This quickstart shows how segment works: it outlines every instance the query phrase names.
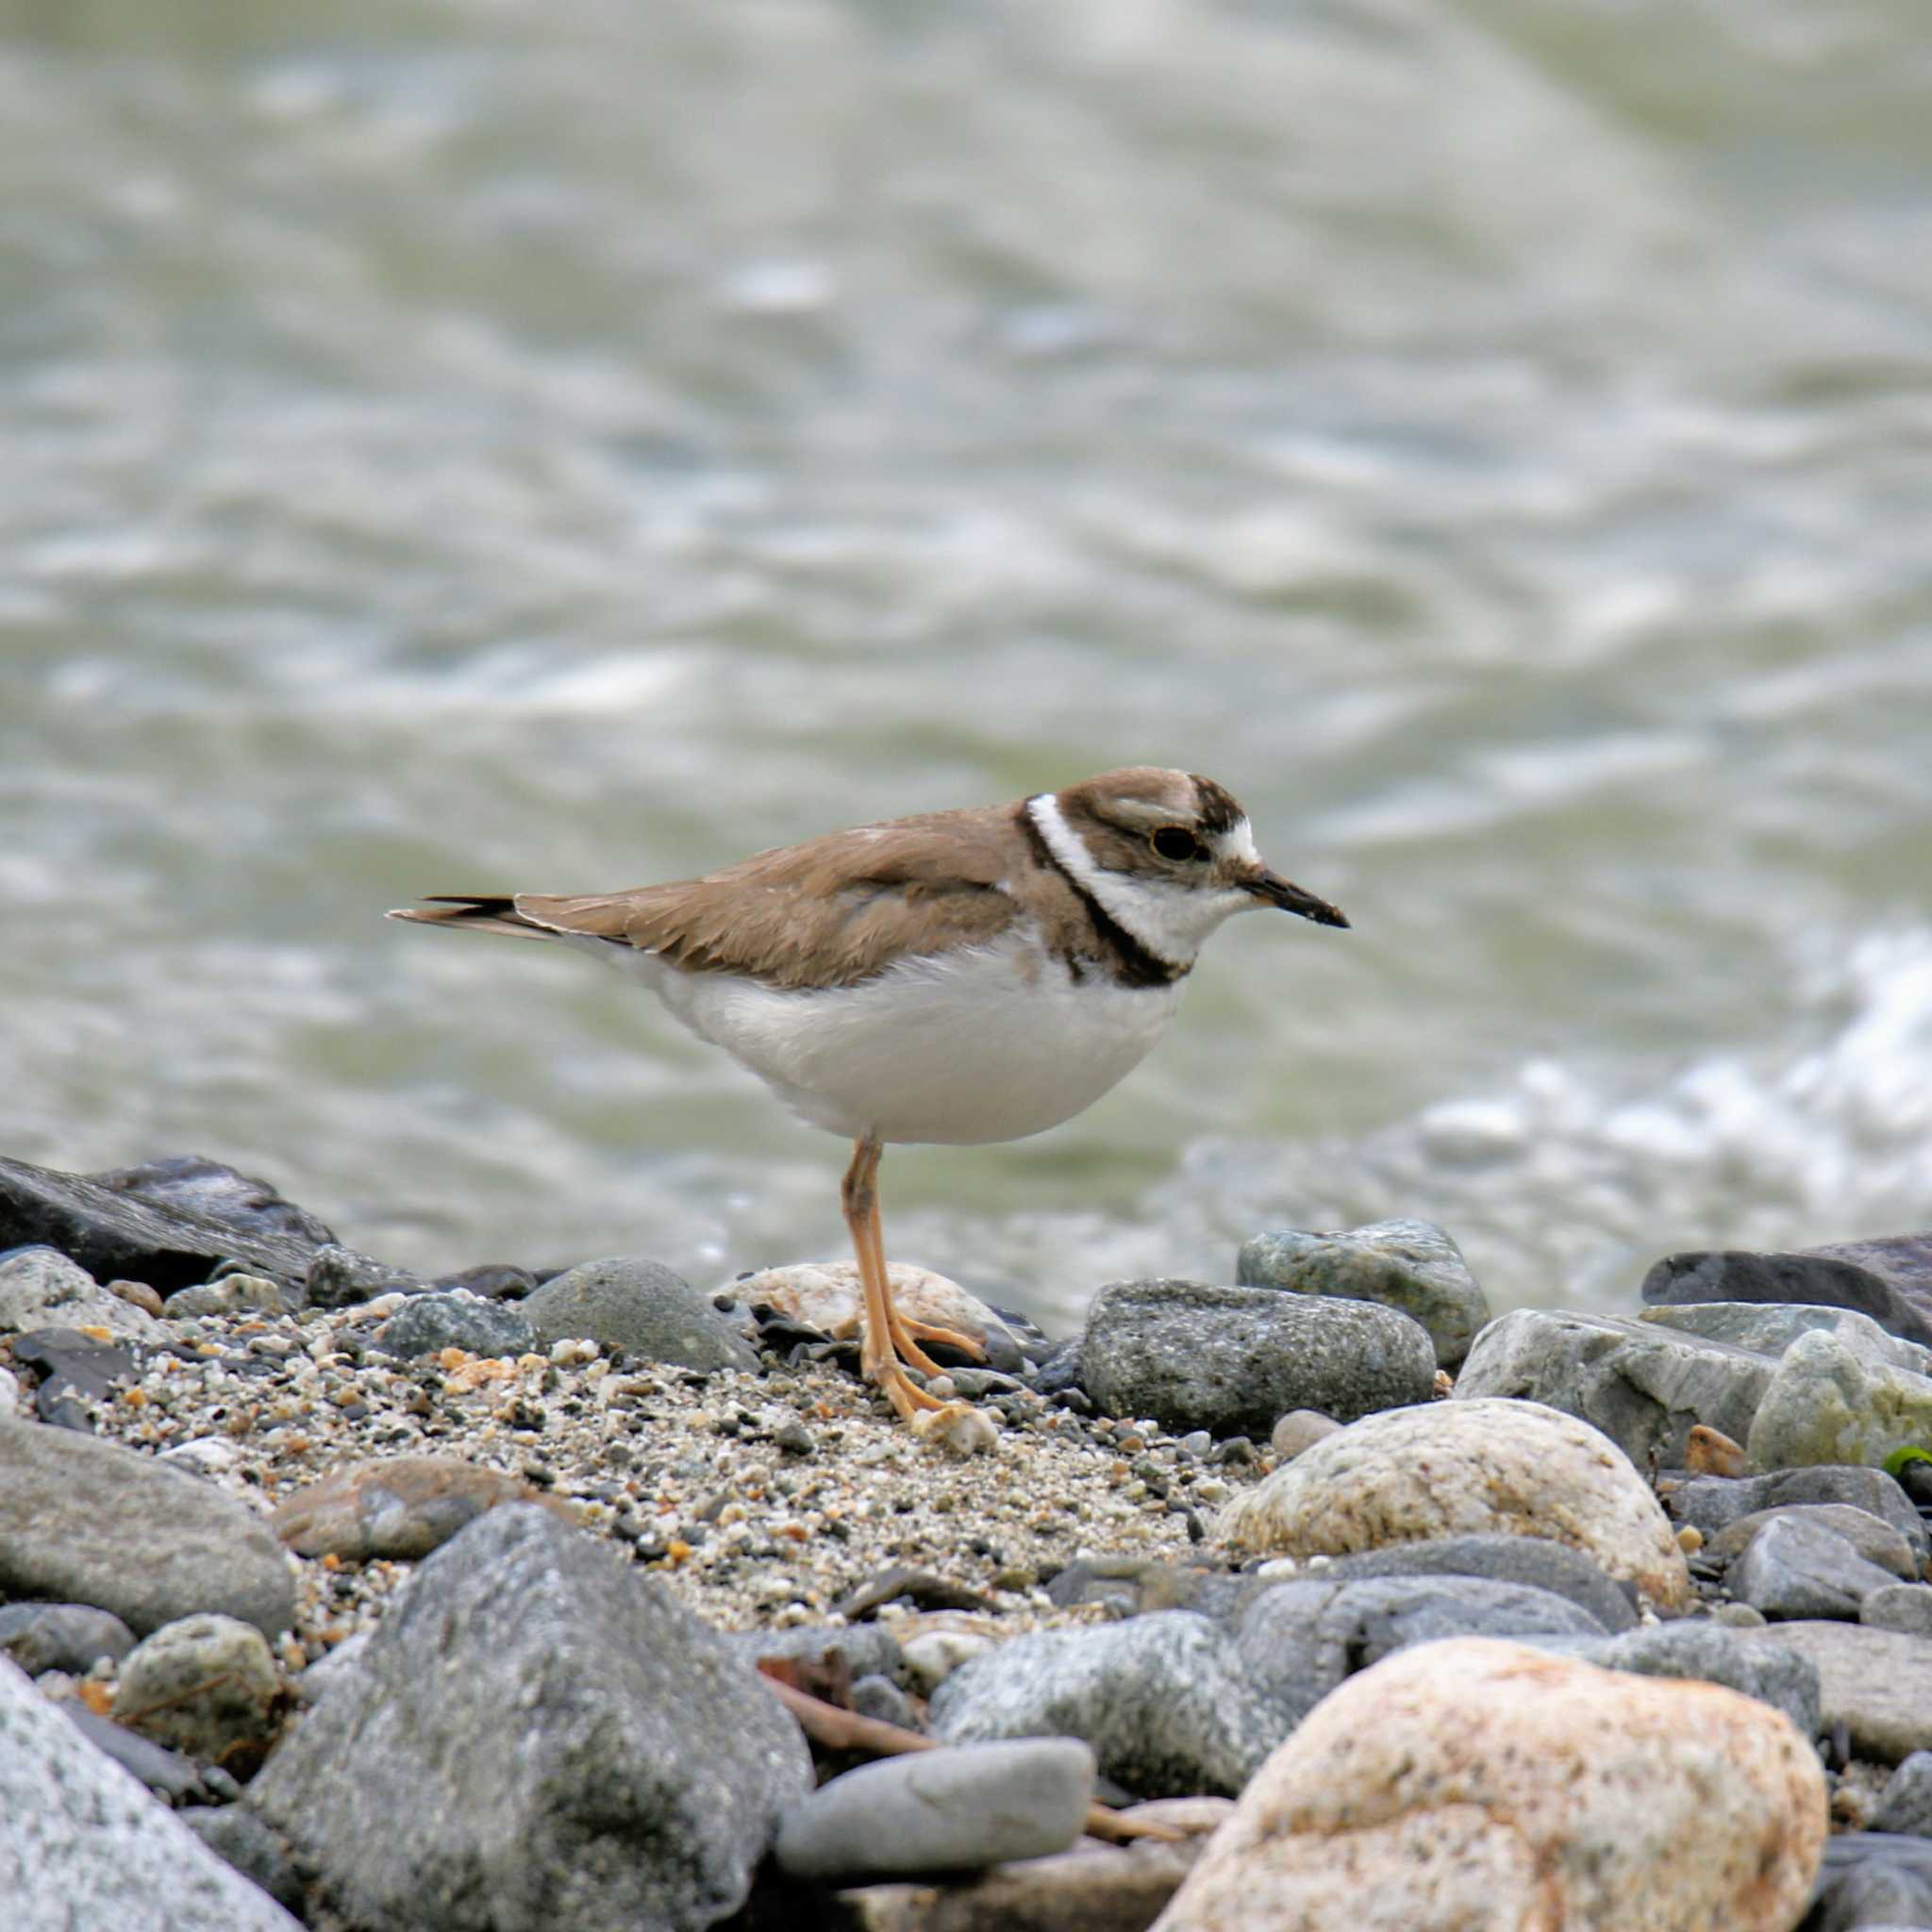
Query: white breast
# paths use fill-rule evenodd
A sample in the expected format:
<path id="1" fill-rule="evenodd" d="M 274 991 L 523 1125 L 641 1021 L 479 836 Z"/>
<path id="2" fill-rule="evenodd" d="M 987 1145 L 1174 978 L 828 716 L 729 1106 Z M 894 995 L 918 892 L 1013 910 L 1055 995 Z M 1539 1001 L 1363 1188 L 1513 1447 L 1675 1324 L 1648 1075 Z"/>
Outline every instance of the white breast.
<path id="1" fill-rule="evenodd" d="M 1060 964 L 1028 940 L 902 962 L 857 987 L 788 992 L 721 974 L 687 974 L 647 955 L 592 941 L 584 945 L 645 980 L 691 1030 L 729 1052 L 809 1122 L 847 1136 L 874 1131 L 883 1141 L 971 1143 L 1023 1138 L 1069 1120 L 1115 1085 L 1157 1042 L 1179 1005 L 1181 985 L 1125 989 L 1091 974 L 1076 985 Z"/>

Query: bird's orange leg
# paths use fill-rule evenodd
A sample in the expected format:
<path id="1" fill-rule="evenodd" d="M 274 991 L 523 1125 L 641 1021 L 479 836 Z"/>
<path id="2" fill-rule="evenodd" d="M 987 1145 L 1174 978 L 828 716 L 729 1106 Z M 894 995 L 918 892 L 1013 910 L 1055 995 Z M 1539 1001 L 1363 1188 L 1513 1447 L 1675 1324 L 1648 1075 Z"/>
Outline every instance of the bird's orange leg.
<path id="1" fill-rule="evenodd" d="M 841 1192 L 845 1217 L 852 1236 L 864 1301 L 861 1369 L 865 1376 L 878 1385 L 903 1419 L 909 1422 L 922 1410 L 939 1410 L 947 1406 L 915 1386 L 905 1374 L 901 1355 L 924 1373 L 937 1373 L 935 1366 L 915 1347 L 896 1342 L 890 1280 L 884 1255 L 876 1180 L 883 1146 L 874 1135 L 858 1138 Z"/>

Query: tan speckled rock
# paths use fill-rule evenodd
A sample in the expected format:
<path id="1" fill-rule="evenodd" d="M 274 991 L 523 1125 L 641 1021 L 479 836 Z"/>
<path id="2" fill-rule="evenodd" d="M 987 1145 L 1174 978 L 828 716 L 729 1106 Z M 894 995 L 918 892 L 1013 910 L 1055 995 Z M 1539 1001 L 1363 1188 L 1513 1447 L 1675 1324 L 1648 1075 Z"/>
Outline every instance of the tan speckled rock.
<path id="1" fill-rule="evenodd" d="M 1360 1932 L 1363 1927 L 1457 1925 L 1491 1932 L 1548 1932 L 1584 1926 L 1670 1932 L 1790 1932 L 1807 1901 L 1826 1834 L 1826 1789 L 1815 1752 L 1781 1712 L 1717 1685 L 1639 1678 L 1493 1639 L 1457 1639 L 1420 1646 L 1387 1658 L 1334 1690 L 1261 1768 L 1155 1927 L 1158 1932 Z"/>
<path id="2" fill-rule="evenodd" d="M 269 1522 L 276 1536 L 300 1557 L 331 1556 L 356 1561 L 387 1558 L 415 1559 L 428 1555 L 483 1511 L 507 1502 L 537 1501 L 571 1521 L 570 1511 L 525 1482 L 497 1471 L 448 1456 L 396 1456 L 342 1466 L 282 1502 Z"/>
<path id="3" fill-rule="evenodd" d="M 727 1284 L 727 1291 L 745 1306 L 764 1304 L 835 1339 L 854 1339 L 859 1336 L 862 1301 L 857 1266 L 851 1262 L 798 1263 L 768 1270 Z M 983 1343 L 989 1332 L 1008 1333 L 995 1311 L 949 1278 L 912 1264 L 893 1263 L 889 1268 L 895 1307 L 903 1314 L 922 1323 L 950 1328 Z"/>
<path id="4" fill-rule="evenodd" d="M 1303 1450 L 1295 1459 L 1224 1507 L 1217 1523 L 1218 1539 L 1246 1553 L 1285 1556 L 1342 1555 L 1401 1542 L 1466 1534 L 1500 1533 L 1545 1538 L 1578 1549 L 1611 1576 L 1630 1580 L 1659 1608 L 1679 1608 L 1690 1600 L 1689 1574 L 1668 1520 L 1647 1485 L 1611 1440 L 1589 1424 L 1542 1405 L 1506 1397 L 1417 1406 L 1370 1416 Z"/>

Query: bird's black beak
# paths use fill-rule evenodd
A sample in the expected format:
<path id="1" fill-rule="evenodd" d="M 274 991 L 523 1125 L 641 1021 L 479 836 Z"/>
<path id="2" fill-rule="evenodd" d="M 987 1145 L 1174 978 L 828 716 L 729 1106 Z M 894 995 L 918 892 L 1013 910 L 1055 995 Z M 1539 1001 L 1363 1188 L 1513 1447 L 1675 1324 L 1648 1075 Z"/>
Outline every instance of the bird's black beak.
<path id="1" fill-rule="evenodd" d="M 1348 928 L 1351 922 L 1338 908 L 1272 872 L 1262 871 L 1244 882 L 1246 890 L 1265 903 L 1330 927 Z"/>

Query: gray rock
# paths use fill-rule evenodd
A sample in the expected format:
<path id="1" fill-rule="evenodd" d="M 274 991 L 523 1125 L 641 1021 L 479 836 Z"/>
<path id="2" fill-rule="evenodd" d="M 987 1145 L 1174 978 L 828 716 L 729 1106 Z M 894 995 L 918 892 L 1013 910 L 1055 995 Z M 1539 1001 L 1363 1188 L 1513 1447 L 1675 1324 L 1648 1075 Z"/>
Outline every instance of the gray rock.
<path id="1" fill-rule="evenodd" d="M 1037 1738 L 1013 1741 L 964 1744 L 882 1759 L 837 1776 L 784 1813 L 774 1852 L 779 1867 L 793 1877 L 810 1880 L 974 1871 L 1006 1861 L 1049 1856 L 1067 1849 L 1080 1837 L 1094 1784 L 1094 1757 L 1084 1741 L 1066 1738 Z"/>
<path id="2" fill-rule="evenodd" d="M 515 1357 L 534 1351 L 538 1339 L 534 1324 L 523 1310 L 528 1303 L 514 1306 L 484 1300 L 465 1291 L 414 1295 L 371 1333 L 370 1346 L 394 1356 L 411 1359 L 453 1347 L 485 1357 Z"/>
<path id="3" fill-rule="evenodd" d="M 508 1505 L 483 1515 L 424 1561 L 349 1673 L 333 1683 L 250 1788 L 250 1802 L 287 1840 L 344 1919 L 393 1932 L 542 1932 L 570 1924 L 638 1924 L 695 1932 L 738 1908 L 784 1807 L 811 1790 L 811 1757 L 794 1722 L 751 1671 L 652 1577 L 638 1574 L 602 1544 L 531 1505 Z"/>
<path id="4" fill-rule="evenodd" d="M 94 1747 L 166 1804 L 175 1807 L 226 1802 L 237 1795 L 240 1788 L 220 1768 L 200 1765 L 193 1759 L 148 1740 L 77 1702 L 64 1702 L 58 1707 Z"/>
<path id="5" fill-rule="evenodd" d="M 13 1336 L 10 1349 L 16 1364 L 34 1370 L 42 1378 L 35 1394 L 34 1410 L 41 1420 L 58 1426 L 90 1432 L 93 1428 L 93 1408 L 106 1398 L 118 1378 L 134 1375 L 140 1363 L 133 1341 L 104 1342 L 76 1328 L 57 1326 L 30 1330 Z"/>
<path id="6" fill-rule="evenodd" d="M 125 1448 L 74 1432 L 0 1419 L 0 1592 L 85 1604 L 115 1613 L 139 1636 L 195 1611 L 213 1610 L 240 1618 L 273 1637 L 291 1624 L 295 1596 L 288 1560 L 259 1517 L 205 1482 Z"/>
<path id="7" fill-rule="evenodd" d="M 1747 1514 L 1791 1505 L 1842 1504 L 1860 1508 L 1881 1518 L 1903 1535 L 1915 1557 L 1923 1563 L 1931 1549 L 1924 1524 L 1900 1484 L 1882 1469 L 1846 1465 L 1822 1465 L 1777 1471 L 1748 1478 L 1690 1477 L 1662 1493 L 1665 1507 L 1674 1521 L 1696 1527 L 1708 1539 Z"/>
<path id="8" fill-rule="evenodd" d="M 1873 1589 L 1859 1603 L 1859 1622 L 1871 1627 L 1924 1637 L 1932 1638 L 1932 1587 L 1923 1583 L 1895 1583 Z"/>
<path id="9" fill-rule="evenodd" d="M 743 1317 L 718 1310 L 711 1299 L 667 1268 L 650 1259 L 618 1257 L 586 1262 L 541 1285 L 521 1304 L 543 1343 L 582 1336 L 641 1358 L 704 1372 L 728 1368 L 756 1370 L 758 1357 L 742 1331 Z"/>
<path id="10" fill-rule="evenodd" d="M 1735 1521 L 1706 1541 L 1705 1554 L 1714 1560 L 1729 1562 L 1740 1555 L 1762 1527 L 1775 1520 L 1810 1522 L 1845 1540 L 1867 1562 L 1875 1563 L 1894 1576 L 1909 1581 L 1918 1579 L 1921 1568 L 1910 1544 L 1900 1529 L 1868 1510 L 1844 1504 L 1788 1504 L 1775 1508 L 1755 1511 Z"/>
<path id="11" fill-rule="evenodd" d="M 1240 1251 L 1235 1276 L 1239 1284 L 1375 1303 L 1397 1309 L 1421 1324 L 1430 1336 L 1439 1366 L 1454 1370 L 1466 1357 L 1474 1335 L 1490 1321 L 1490 1305 L 1453 1239 L 1436 1224 L 1413 1219 L 1393 1219 L 1341 1231 L 1319 1233 L 1290 1229 L 1262 1234 L 1247 1241 Z"/>
<path id="12" fill-rule="evenodd" d="M 303 1306 L 303 1292 L 266 1276 L 239 1272 L 175 1291 L 163 1303 L 163 1314 L 168 1320 L 251 1312 L 277 1314 L 297 1312 Z"/>
<path id="13" fill-rule="evenodd" d="M 1614 1634 L 1636 1626 L 1639 1620 L 1634 1589 L 1608 1576 L 1582 1552 L 1541 1537 L 1476 1534 L 1401 1543 L 1335 1558 L 1322 1574 L 1326 1581 L 1386 1576 L 1459 1575 L 1528 1586 L 1564 1597 L 1589 1613 L 1604 1631 Z"/>
<path id="14" fill-rule="evenodd" d="M 46 1246 L 31 1247 L 0 1259 L 0 1334 L 20 1334 L 43 1329 L 101 1327 L 120 1341 L 156 1344 L 173 1340 L 174 1332 L 166 1324 L 96 1284 L 92 1274 L 67 1257 Z"/>
<path id="15" fill-rule="evenodd" d="M 1084 1387 L 1103 1410 L 1117 1416 L 1150 1417 L 1177 1434 L 1204 1427 L 1219 1435 L 1267 1436 L 1278 1417 L 1292 1409 L 1313 1407 L 1344 1421 L 1430 1398 L 1437 1366 L 1432 1344 L 1418 1324 L 1391 1309 L 1357 1302 L 1288 1294 L 1270 1289 L 1225 1287 L 1167 1279 L 1112 1283 L 1102 1289 L 1091 1307 L 1082 1343 Z"/>
<path id="16" fill-rule="evenodd" d="M 300 1914 L 304 1907 L 303 1890 L 279 1838 L 242 1803 L 195 1807 L 178 1812 L 178 1820 L 220 1857 L 290 1912 Z"/>
<path id="17" fill-rule="evenodd" d="M 1752 1465 L 1759 1469 L 1843 1464 L 1881 1465 L 1895 1449 L 1932 1442 L 1932 1377 L 1865 1358 L 1840 1336 L 1820 1330 L 1801 1337 L 1785 1352 L 1763 1395 L 1744 1443 Z"/>
<path id="18" fill-rule="evenodd" d="M 1854 1309 L 1868 1315 L 1893 1333 L 1922 1345 L 1932 1345 L 1932 1236 L 1913 1236 L 1794 1252 L 1760 1254 L 1748 1251 L 1698 1251 L 1668 1256 L 1652 1266 L 1641 1286 L 1641 1300 L 1653 1306 L 1699 1302 L 1808 1303 Z"/>
<path id="19" fill-rule="evenodd" d="M 1815 1521 L 1773 1515 L 1731 1565 L 1726 1579 L 1733 1595 L 1750 1604 L 1772 1621 L 1815 1618 L 1857 1618 L 1864 1597 L 1895 1582 L 1893 1574 L 1863 1558 L 1849 1541 Z"/>
<path id="20" fill-rule="evenodd" d="M 1869 1826 L 1874 1831 L 1932 1838 L 1932 1751 L 1915 1751 L 1901 1761 L 1886 1784 Z"/>
<path id="21" fill-rule="evenodd" d="M 232 1618 L 203 1613 L 168 1624 L 143 1640 L 122 1662 L 113 1707 L 115 1721 L 170 1748 L 204 1760 L 220 1762 L 238 1747 L 266 1747 L 273 1730 L 272 1715 L 282 1687 L 272 1652 L 258 1629 Z"/>
<path id="22" fill-rule="evenodd" d="M 1855 1755 L 1893 1764 L 1916 1750 L 1932 1748 L 1932 1643 L 1916 1637 L 1840 1621 L 1791 1621 L 1756 1630 L 1740 1629 L 1724 1633 L 1741 1645 L 1768 1644 L 1797 1652 L 1814 1665 L 1819 1681 L 1821 1727 L 1844 1724 Z"/>
<path id="23" fill-rule="evenodd" d="M 76 1928 L 151 1927 L 172 1932 L 299 1932 L 298 1922 L 209 1850 L 129 1774 L 104 1756 L 11 1663 L 0 1658 L 0 1900 L 4 1900 L 8 1932 L 76 1932 Z"/>
<path id="24" fill-rule="evenodd" d="M 918 1720 L 908 1696 L 891 1677 L 877 1673 L 860 1677 L 852 1683 L 848 1700 L 850 1708 L 859 1716 L 906 1729 L 918 1729 Z"/>
<path id="25" fill-rule="evenodd" d="M 1644 1309 L 1639 1318 L 1644 1324 L 1698 1336 L 1777 1358 L 1804 1334 L 1822 1331 L 1836 1335 L 1863 1357 L 1921 1374 L 1932 1371 L 1932 1351 L 1895 1336 L 1872 1318 L 1853 1310 L 1805 1304 L 1720 1303 L 1655 1306 Z"/>
<path id="26" fill-rule="evenodd" d="M 1092 1746 L 1102 1774 L 1139 1795 L 1175 1796 L 1205 1791 L 1234 1795 L 1291 1727 L 1296 1716 L 1253 1690 L 1232 1642 L 1215 1623 L 1190 1611 L 1169 1611 L 1092 1628 L 1024 1635 L 958 1667 L 938 1688 L 927 1713 L 933 1733 L 950 1743 L 1043 1736 L 1078 1737 Z"/>
<path id="27" fill-rule="evenodd" d="M 1697 1336 L 1677 1334 L 1636 1319 L 1521 1308 L 1498 1318 L 1480 1333 L 1457 1378 L 1455 1398 L 1512 1397 L 1532 1399 L 1589 1422 L 1612 1438 L 1638 1468 L 1682 1466 L 1690 1429 L 1700 1423 L 1741 1441 L 1776 1365 L 1766 1357 Z"/>
<path id="28" fill-rule="evenodd" d="M 1810 1909 L 1802 1923 L 1802 1932 L 1922 1932 L 1932 1924 L 1932 1845 L 1916 1837 L 1869 1831 L 1827 1838 Z"/>
<path id="29" fill-rule="evenodd" d="M 304 1293 L 308 1304 L 321 1309 L 352 1307 L 391 1291 L 420 1291 L 420 1278 L 408 1271 L 395 1267 L 343 1245 L 332 1243 L 318 1248 L 308 1257 L 303 1276 Z"/>
<path id="30" fill-rule="evenodd" d="M 103 1185 L 115 1177 L 89 1178 L 0 1158 L 0 1250 L 40 1242 L 59 1250 L 103 1282 L 120 1277 L 142 1282 L 163 1294 L 203 1280 L 225 1259 L 236 1258 L 255 1272 L 294 1282 L 303 1279 L 314 1244 L 302 1235 L 243 1226 Z"/>
<path id="31" fill-rule="evenodd" d="M 1236 1635 L 1237 1651 L 1253 1685 L 1276 1707 L 1292 1712 L 1296 1722 L 1348 1675 L 1410 1645 L 1457 1636 L 1603 1638 L 1605 1627 L 1572 1600 L 1531 1586 L 1462 1575 L 1397 1575 L 1335 1582 L 1327 1574 L 1267 1587 L 1245 1607 Z"/>
<path id="32" fill-rule="evenodd" d="M 109 1612 L 85 1605 L 62 1603 L 25 1603 L 0 1607 L 0 1649 L 31 1676 L 54 1670 L 83 1675 L 104 1656 L 119 1661 L 134 1647 L 135 1637 L 123 1621 Z"/>
<path id="33" fill-rule="evenodd" d="M 1274 1424 L 1270 1437 L 1270 1449 L 1281 1460 L 1290 1460 L 1315 1443 L 1337 1432 L 1342 1425 L 1332 1418 L 1311 1409 L 1297 1409 L 1281 1416 Z"/>
<path id="34" fill-rule="evenodd" d="M 186 1154 L 96 1173 L 87 1177 L 93 1185 L 156 1207 L 185 1212 L 251 1235 L 291 1238 L 312 1246 L 334 1242 L 334 1234 L 320 1220 L 285 1197 L 270 1183 L 203 1156 Z"/>
<path id="35" fill-rule="evenodd" d="M 1685 1619 L 1627 1632 L 1602 1642 L 1577 1645 L 1570 1653 L 1604 1667 L 1650 1676 L 1717 1683 L 1782 1710 L 1806 1738 L 1817 1737 L 1824 1727 L 1820 1674 L 1814 1662 L 1798 1649 L 1700 1619 Z"/>

